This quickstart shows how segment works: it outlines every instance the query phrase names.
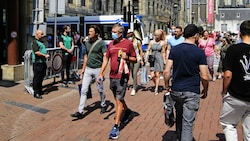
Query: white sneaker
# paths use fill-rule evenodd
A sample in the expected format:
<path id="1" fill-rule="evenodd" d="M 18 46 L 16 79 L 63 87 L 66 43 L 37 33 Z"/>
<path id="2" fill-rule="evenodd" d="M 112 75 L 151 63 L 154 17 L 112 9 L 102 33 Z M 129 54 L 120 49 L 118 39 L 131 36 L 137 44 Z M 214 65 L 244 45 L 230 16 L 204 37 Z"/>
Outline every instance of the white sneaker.
<path id="1" fill-rule="evenodd" d="M 220 75 L 219 73 L 218 79 L 221 79 L 222 77 L 221 73 Z"/>
<path id="2" fill-rule="evenodd" d="M 131 94 L 131 96 L 134 96 L 136 93 L 135 89 L 132 89 Z"/>
<path id="3" fill-rule="evenodd" d="M 213 77 L 212 81 L 216 81 L 216 77 Z"/>

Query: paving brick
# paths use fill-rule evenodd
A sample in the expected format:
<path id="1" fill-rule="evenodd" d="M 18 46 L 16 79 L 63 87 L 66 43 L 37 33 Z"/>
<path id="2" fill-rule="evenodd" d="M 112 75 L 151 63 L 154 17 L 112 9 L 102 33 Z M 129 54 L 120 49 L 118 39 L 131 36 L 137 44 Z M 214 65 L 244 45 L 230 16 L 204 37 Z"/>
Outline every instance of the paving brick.
<path id="1" fill-rule="evenodd" d="M 115 109 L 113 95 L 109 89 L 109 80 L 108 77 L 104 83 L 107 99 L 110 103 L 110 110 L 104 114 L 100 114 L 100 108 L 96 108 L 97 105 L 100 99 L 98 94 L 94 85 L 92 86 L 93 94 L 93 98 L 87 100 L 87 109 L 91 109 L 83 119 L 75 120 L 69 115 L 77 111 L 77 107 L 79 103 L 79 94 L 77 89 L 79 82 L 75 84 L 70 84 L 70 88 L 62 88 L 59 83 L 53 85 L 54 90 L 43 96 L 43 99 L 36 99 L 31 95 L 24 92 L 24 81 L 18 81 L 19 84 L 9 88 L 1 87 L 0 92 L 0 141 L 25 141 L 23 140 L 49 141 L 108 141 L 108 135 L 114 123 Z M 175 127 L 170 128 L 165 125 L 162 105 L 163 91 L 156 96 L 153 92 L 139 90 L 135 96 L 130 96 L 131 88 L 127 92 L 125 99 L 128 106 L 135 112 L 135 117 L 121 130 L 121 134 L 118 141 L 175 141 L 176 137 L 175 132 Z M 216 80 L 216 82 L 211 82 L 209 87 L 208 98 L 200 100 L 200 108 L 197 114 L 194 129 L 194 138 L 198 141 L 219 141 L 219 136 L 224 134 L 219 123 L 219 116 L 221 108 L 222 99 L 219 94 L 222 87 L 222 80 Z M 8 104 L 6 101 L 12 101 L 30 105 L 46 109 L 50 111 L 44 114 L 28 109 Z M 239 140 L 242 140 L 242 128 L 240 125 L 236 128 L 239 129 Z M 52 79 L 44 80 L 44 84 L 49 84 L 54 81 Z M 146 86 L 148 87 L 153 86 L 152 81 Z M 128 84 L 132 84 L 132 80 L 130 80 Z M 163 80 L 159 83 L 163 86 Z"/>

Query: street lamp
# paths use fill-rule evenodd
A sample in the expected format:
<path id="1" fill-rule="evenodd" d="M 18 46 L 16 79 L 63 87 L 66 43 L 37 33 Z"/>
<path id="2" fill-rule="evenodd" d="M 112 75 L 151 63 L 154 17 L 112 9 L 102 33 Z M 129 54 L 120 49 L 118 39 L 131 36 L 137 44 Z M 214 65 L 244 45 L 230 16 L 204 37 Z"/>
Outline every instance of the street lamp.
<path id="1" fill-rule="evenodd" d="M 193 10 L 191 13 L 191 22 L 193 25 L 194 19 L 195 12 Z"/>
<path id="2" fill-rule="evenodd" d="M 178 16 L 179 4 L 178 3 L 174 3 L 173 5 L 173 9 L 174 17 L 173 15 L 174 19 L 175 25 L 178 24 Z"/>

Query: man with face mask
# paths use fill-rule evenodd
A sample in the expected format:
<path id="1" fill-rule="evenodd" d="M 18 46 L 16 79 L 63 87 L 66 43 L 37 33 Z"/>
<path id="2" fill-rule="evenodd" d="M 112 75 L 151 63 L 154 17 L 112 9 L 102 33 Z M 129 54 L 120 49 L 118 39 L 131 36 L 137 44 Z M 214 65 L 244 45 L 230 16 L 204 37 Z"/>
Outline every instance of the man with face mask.
<path id="1" fill-rule="evenodd" d="M 100 72 L 100 69 L 102 65 L 103 59 L 105 55 L 107 49 L 106 48 L 105 42 L 100 38 L 99 37 L 101 33 L 101 31 L 99 27 L 95 25 L 91 25 L 89 28 L 88 38 L 90 39 L 84 41 L 84 44 L 86 48 L 86 54 L 84 54 L 84 60 L 81 72 L 80 74 L 83 74 L 82 83 L 81 94 L 79 106 L 77 112 L 73 114 L 71 114 L 72 117 L 83 118 L 84 107 L 87 99 L 87 94 L 89 86 L 90 85 L 92 80 L 97 78 Z M 99 92 L 101 100 L 101 109 L 100 113 L 102 114 L 105 113 L 106 109 L 105 96 L 105 92 L 101 83 L 96 83 L 97 89 Z"/>
<path id="2" fill-rule="evenodd" d="M 131 117 L 133 112 L 128 108 L 126 104 L 124 99 L 126 91 L 128 81 L 129 77 L 129 73 L 128 66 L 130 62 L 134 63 L 137 61 L 136 56 L 136 55 L 132 42 L 124 38 L 123 37 L 124 27 L 118 24 L 115 24 L 112 29 L 112 35 L 113 41 L 110 42 L 105 56 L 99 76 L 100 80 L 101 79 L 103 78 L 105 69 L 110 59 L 110 88 L 113 93 L 116 103 L 116 108 L 115 125 L 113 126 L 109 136 L 110 139 L 117 139 L 119 135 L 119 130 L 120 118 L 122 123 L 127 123 Z M 124 109 L 124 115 L 122 119 L 121 118 L 122 112 Z"/>

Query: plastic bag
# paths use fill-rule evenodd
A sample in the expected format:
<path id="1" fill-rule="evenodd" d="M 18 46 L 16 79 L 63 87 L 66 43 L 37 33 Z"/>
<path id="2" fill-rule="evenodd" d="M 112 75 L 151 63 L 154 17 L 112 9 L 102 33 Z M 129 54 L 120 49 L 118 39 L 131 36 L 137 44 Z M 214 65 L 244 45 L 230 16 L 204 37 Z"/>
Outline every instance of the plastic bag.
<path id="1" fill-rule="evenodd" d="M 141 69 L 141 85 L 146 85 L 149 81 L 147 70 L 146 66 L 143 66 Z"/>

